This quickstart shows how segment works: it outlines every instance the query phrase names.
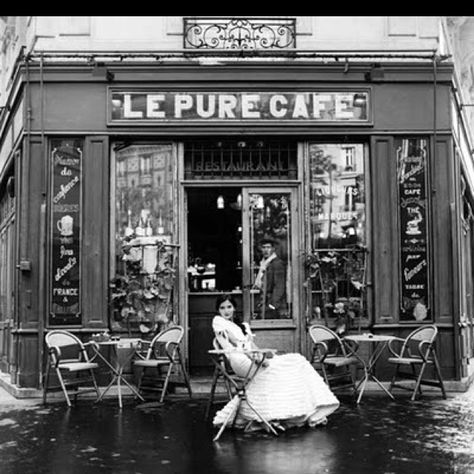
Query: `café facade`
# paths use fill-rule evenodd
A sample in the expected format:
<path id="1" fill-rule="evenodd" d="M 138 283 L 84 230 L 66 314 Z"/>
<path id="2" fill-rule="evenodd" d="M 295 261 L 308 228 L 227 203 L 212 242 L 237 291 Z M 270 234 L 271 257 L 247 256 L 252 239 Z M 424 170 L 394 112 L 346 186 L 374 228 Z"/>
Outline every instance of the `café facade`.
<path id="1" fill-rule="evenodd" d="M 32 56 L 18 67 L 1 138 L 1 153 L 7 163 L 2 174 L 2 257 L 12 262 L 3 268 L 2 292 L 15 296 L 3 299 L 10 305 L 11 319 L 2 325 L 2 370 L 17 388 L 40 388 L 44 353 L 44 333 L 53 328 L 66 328 L 86 339 L 98 332 L 137 333 L 172 321 L 185 327 L 184 349 L 191 375 L 205 374 L 210 365 L 207 352 L 212 343 L 211 323 L 217 296 L 229 292 L 237 302 L 239 316 L 250 323 L 261 345 L 309 355 L 308 325 L 317 322 L 334 327 L 343 322 L 350 330 L 404 336 L 419 325 L 435 323 L 439 328 L 438 352 L 445 380 L 459 384 L 469 378 L 468 362 L 473 353 L 472 325 L 466 288 L 472 286 L 471 245 L 472 178 L 467 165 L 461 114 L 453 87 L 453 65 L 433 58 L 349 62 L 310 59 L 273 61 L 264 58 L 232 59 L 206 63 L 193 58 L 157 61 L 106 61 L 101 65 Z M 156 315 L 148 303 L 132 312 L 117 303 L 125 277 L 135 275 L 146 297 L 155 291 L 163 243 L 167 246 L 173 275 L 166 314 Z M 285 265 L 283 306 L 271 312 L 255 282 L 261 258 L 260 242 L 270 237 Z"/>

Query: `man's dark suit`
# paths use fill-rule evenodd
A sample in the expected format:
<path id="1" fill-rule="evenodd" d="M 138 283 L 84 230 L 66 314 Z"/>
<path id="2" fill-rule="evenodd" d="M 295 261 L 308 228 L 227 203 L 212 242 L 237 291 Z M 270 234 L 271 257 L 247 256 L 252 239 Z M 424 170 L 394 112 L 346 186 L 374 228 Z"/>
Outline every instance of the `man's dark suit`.
<path id="1" fill-rule="evenodd" d="M 265 319 L 269 319 L 287 317 L 286 279 L 286 268 L 284 262 L 279 257 L 275 257 L 268 265 L 264 273 L 263 282 L 262 295 L 265 299 Z"/>

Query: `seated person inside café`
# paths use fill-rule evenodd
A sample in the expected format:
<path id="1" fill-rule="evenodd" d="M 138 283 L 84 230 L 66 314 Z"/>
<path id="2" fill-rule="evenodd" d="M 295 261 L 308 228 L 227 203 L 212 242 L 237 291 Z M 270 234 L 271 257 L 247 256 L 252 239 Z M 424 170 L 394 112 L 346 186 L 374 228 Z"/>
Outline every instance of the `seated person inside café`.
<path id="1" fill-rule="evenodd" d="M 247 397 L 249 401 L 262 416 L 277 429 L 284 430 L 288 428 L 307 425 L 311 427 L 327 423 L 327 417 L 339 407 L 339 402 L 321 377 L 304 356 L 295 352 L 266 358 L 247 388 Z M 247 376 L 255 363 L 254 354 L 245 350 L 256 348 L 250 326 L 237 320 L 236 315 L 236 303 L 231 295 L 223 294 L 218 297 L 216 303 L 217 315 L 213 318 L 212 327 L 216 338 L 221 348 L 232 352 L 226 353 L 230 364 L 236 375 L 243 377 Z M 259 417 L 243 402 L 234 426 L 249 429 L 266 429 Z M 221 426 L 238 402 L 237 395 L 215 414 L 213 422 L 214 426 Z"/>

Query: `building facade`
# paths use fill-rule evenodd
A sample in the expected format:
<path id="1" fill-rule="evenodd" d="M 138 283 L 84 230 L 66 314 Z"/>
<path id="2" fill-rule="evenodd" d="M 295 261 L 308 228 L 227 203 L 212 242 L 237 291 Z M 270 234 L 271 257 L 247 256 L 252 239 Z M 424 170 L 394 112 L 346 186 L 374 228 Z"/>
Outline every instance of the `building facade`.
<path id="1" fill-rule="evenodd" d="M 185 356 L 192 375 L 206 373 L 215 298 L 224 292 L 233 294 L 241 317 L 250 322 L 262 345 L 308 354 L 307 325 L 318 322 L 351 330 L 403 336 L 422 324 L 436 323 L 440 330 L 438 350 L 445 379 L 460 387 L 471 382 L 470 363 L 474 352 L 472 237 L 474 179 L 471 120 L 472 74 L 469 43 L 472 19 L 464 17 L 280 17 L 276 18 L 166 17 L 2 17 L 0 148 L 0 370 L 16 388 L 41 388 L 45 331 L 64 327 L 84 337 L 103 330 L 128 333 L 172 322 L 185 326 Z M 272 239 L 283 269 L 277 282 L 278 302 L 258 277 L 263 239 Z M 163 263 L 173 277 L 166 281 L 167 297 L 159 299 Z M 165 300 L 166 311 L 157 309 L 157 300 Z"/>

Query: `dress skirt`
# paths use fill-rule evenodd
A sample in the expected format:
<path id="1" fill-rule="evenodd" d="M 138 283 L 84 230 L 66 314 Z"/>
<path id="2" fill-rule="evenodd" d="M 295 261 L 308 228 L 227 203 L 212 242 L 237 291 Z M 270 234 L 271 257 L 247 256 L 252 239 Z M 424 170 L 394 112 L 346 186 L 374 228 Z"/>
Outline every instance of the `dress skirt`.
<path id="1" fill-rule="evenodd" d="M 276 423 L 283 427 L 287 427 L 307 425 L 312 426 L 326 423 L 326 417 L 335 411 L 339 406 L 339 402 L 321 377 L 305 357 L 296 353 L 277 355 L 266 361 L 270 362 L 266 367 L 262 367 L 247 387 L 247 398 L 250 403 L 267 421 Z M 240 427 L 246 426 L 251 421 L 260 422 L 259 418 L 246 403 L 242 401 L 235 422 L 235 426 Z M 213 423 L 216 427 L 223 424 L 230 411 L 234 409 L 234 414 L 228 422 L 232 422 L 235 417 L 235 407 L 239 400 L 237 395 L 215 414 Z M 242 360 L 230 361 L 235 370 Z"/>

